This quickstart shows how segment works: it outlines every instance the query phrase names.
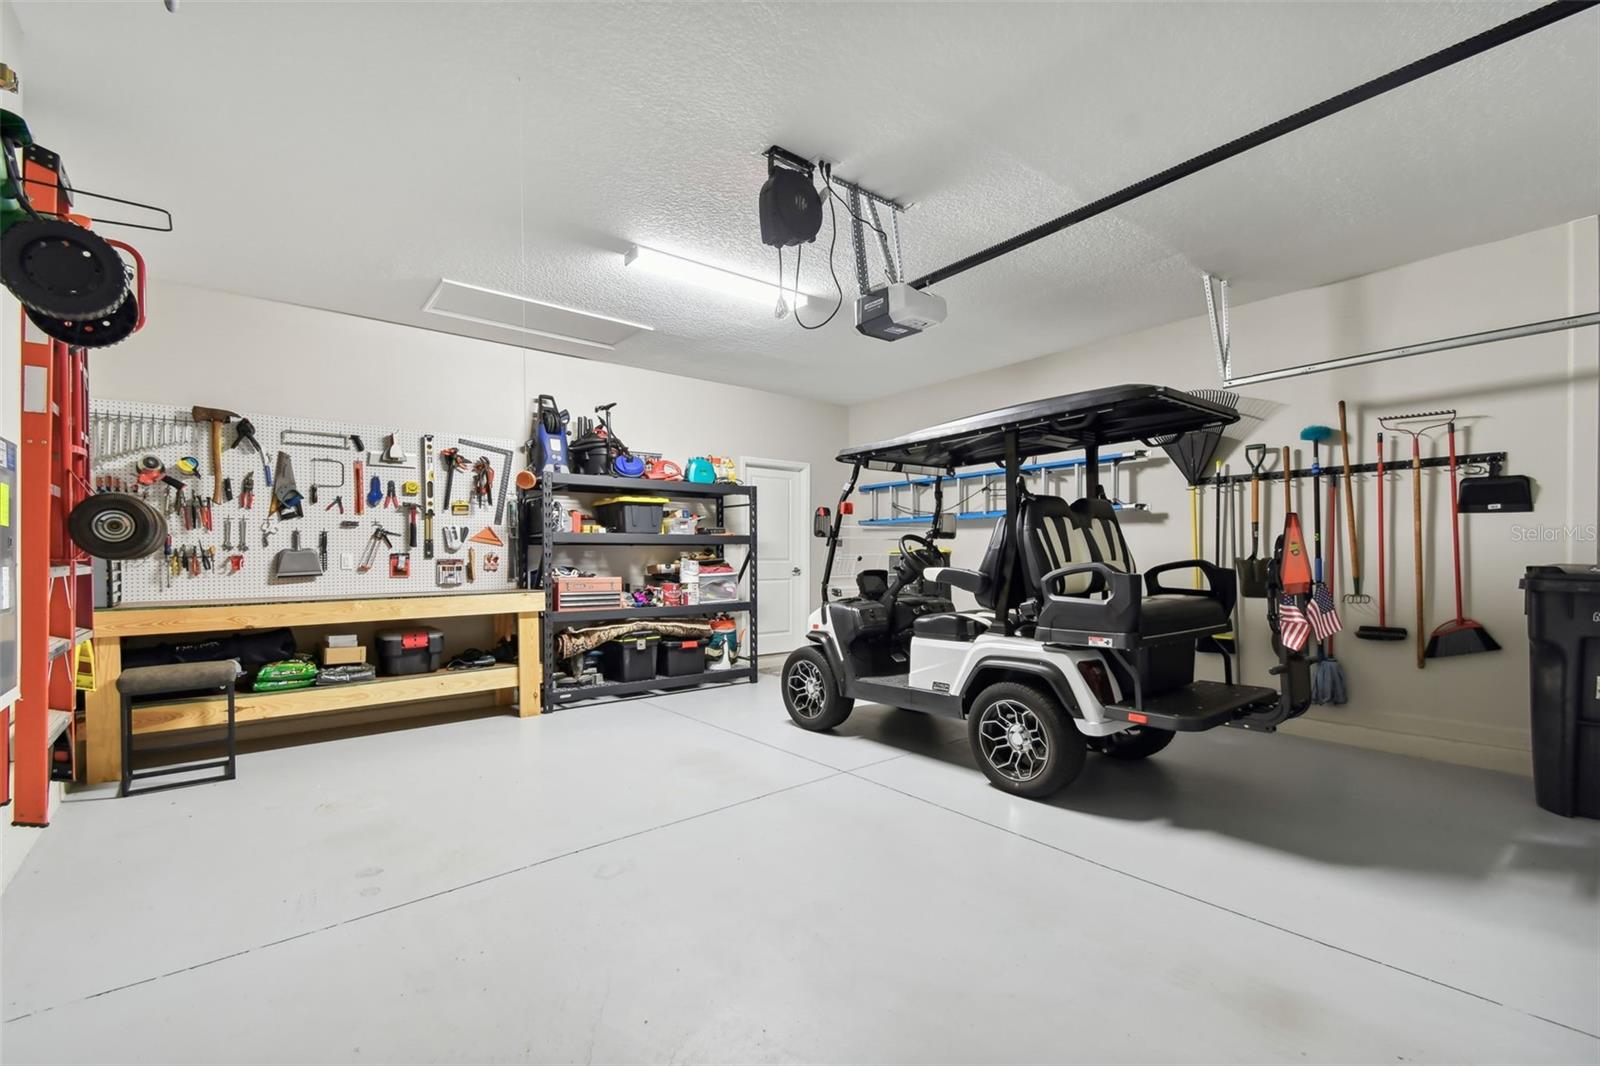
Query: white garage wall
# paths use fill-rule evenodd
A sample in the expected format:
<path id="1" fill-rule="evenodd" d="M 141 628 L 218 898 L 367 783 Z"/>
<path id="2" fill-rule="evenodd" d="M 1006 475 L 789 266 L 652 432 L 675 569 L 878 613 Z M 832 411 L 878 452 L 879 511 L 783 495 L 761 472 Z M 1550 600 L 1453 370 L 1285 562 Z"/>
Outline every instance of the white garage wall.
<path id="1" fill-rule="evenodd" d="M 258 412 L 475 433 L 524 440 L 529 430 L 529 404 L 538 393 L 549 392 L 575 416 L 591 413 L 596 404 L 616 401 L 615 426 L 629 445 L 679 460 L 696 454 L 750 455 L 810 462 L 819 503 L 836 487 L 828 468 L 846 428 L 844 407 L 662 373 L 548 354 L 490 342 L 193 287 L 156 282 L 149 293 L 149 321 L 143 332 L 92 357 L 92 391 L 96 397 L 222 407 L 246 414 Z M 820 573 L 820 553 L 814 547 L 814 570 Z"/>
<path id="2" fill-rule="evenodd" d="M 1463 450 L 1507 450 L 1510 472 L 1530 474 L 1536 481 L 1536 513 L 1517 516 L 1463 515 L 1467 613 L 1483 622 L 1506 649 L 1496 654 L 1430 661 L 1423 672 L 1414 668 L 1411 643 L 1376 644 L 1341 636 L 1335 649 L 1349 676 L 1352 701 L 1344 707 L 1315 709 L 1292 728 L 1345 741 L 1527 772 L 1528 647 L 1518 580 L 1527 564 L 1595 560 L 1597 360 L 1600 331 L 1591 327 L 1242 389 L 1240 394 L 1283 405 L 1269 420 L 1229 432 L 1219 453 L 1235 473 L 1247 470 L 1242 443 L 1294 444 L 1297 466 L 1310 466 L 1309 445 L 1301 449 L 1298 432 L 1309 423 L 1337 425 L 1337 400 L 1349 403 L 1353 463 L 1374 460 L 1378 414 L 1458 407 Z M 1233 360 L 1238 374 L 1595 310 L 1600 294 L 1596 219 L 1592 217 L 1329 286 L 1233 308 Z M 1126 382 L 1215 388 L 1218 378 L 1204 314 L 1194 318 L 850 408 L 850 439 L 861 443 L 1007 403 Z M 1186 485 L 1170 462 L 1151 462 L 1129 493 L 1160 513 L 1124 522 L 1133 553 L 1144 565 L 1190 556 Z M 1442 477 L 1424 474 L 1428 629 L 1452 615 L 1448 507 Z M 1390 623 L 1412 626 L 1410 474 L 1393 484 Z M 1262 601 L 1247 601 L 1241 636 L 1246 677 L 1264 683 L 1269 659 Z M 1370 477 L 1357 487 L 1368 588 L 1375 591 L 1375 495 Z M 955 544 L 956 564 L 976 564 L 993 523 L 968 523 Z M 1348 630 L 1377 619 L 1374 607 L 1344 610 Z M 947 293 L 953 316 L 962 313 L 956 282 Z M 1270 495 L 1272 521 L 1281 521 L 1281 491 Z M 1298 508 L 1310 522 L 1310 481 Z M 1442 435 L 1424 454 L 1445 455 Z M 1205 501 L 1208 557 L 1212 513 Z M 1200 280 L 1195 278 L 1196 307 L 1203 312 Z"/>

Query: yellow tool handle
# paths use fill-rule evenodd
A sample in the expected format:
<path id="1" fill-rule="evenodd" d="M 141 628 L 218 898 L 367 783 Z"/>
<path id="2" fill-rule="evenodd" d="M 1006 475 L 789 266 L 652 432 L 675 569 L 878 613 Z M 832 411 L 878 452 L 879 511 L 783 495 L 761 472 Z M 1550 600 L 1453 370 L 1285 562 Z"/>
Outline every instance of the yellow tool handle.
<path id="1" fill-rule="evenodd" d="M 213 493 L 213 502 L 219 504 L 223 503 L 222 480 L 222 438 L 221 423 L 213 418 L 210 423 L 211 435 L 212 471 L 214 484 Z"/>

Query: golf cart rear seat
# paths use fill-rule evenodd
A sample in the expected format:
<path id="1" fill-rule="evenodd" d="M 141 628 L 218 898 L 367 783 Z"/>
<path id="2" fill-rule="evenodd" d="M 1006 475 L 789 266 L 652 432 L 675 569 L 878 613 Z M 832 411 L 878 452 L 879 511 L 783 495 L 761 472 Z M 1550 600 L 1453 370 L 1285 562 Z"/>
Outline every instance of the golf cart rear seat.
<path id="1" fill-rule="evenodd" d="M 1143 589 L 1112 503 L 1103 499 L 1084 499 L 1070 505 L 1056 496 L 1035 496 L 1024 500 L 1020 516 L 1021 553 L 1030 595 L 1036 598 L 1035 638 L 1072 645 L 1124 649 L 1174 642 L 1192 642 L 1199 637 L 1227 631 L 1236 595 L 1236 574 L 1199 559 L 1161 564 L 1143 574 Z M 1205 574 L 1209 589 L 1170 588 L 1160 581 L 1163 574 L 1197 567 Z"/>

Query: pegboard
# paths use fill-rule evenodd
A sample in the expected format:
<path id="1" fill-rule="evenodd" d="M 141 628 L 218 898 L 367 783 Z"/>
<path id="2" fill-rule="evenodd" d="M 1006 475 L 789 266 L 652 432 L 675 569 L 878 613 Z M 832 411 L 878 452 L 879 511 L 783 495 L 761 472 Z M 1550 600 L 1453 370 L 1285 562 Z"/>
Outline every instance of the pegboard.
<path id="1" fill-rule="evenodd" d="M 179 494 L 159 481 L 148 487 L 137 487 L 138 462 L 148 454 L 160 459 L 168 472 L 210 499 L 213 481 L 209 423 L 191 421 L 189 408 L 130 401 L 92 400 L 90 442 L 94 482 L 135 492 L 166 516 L 174 547 L 215 548 L 215 566 L 196 575 L 172 575 L 164 553 L 121 563 L 120 603 L 273 601 L 315 598 L 364 598 L 447 593 L 503 592 L 514 586 L 511 571 L 512 544 L 505 520 L 513 508 L 516 488 L 508 481 L 522 465 L 521 443 L 481 435 L 434 433 L 435 558 L 423 558 L 423 520 L 419 511 L 409 576 L 390 576 L 390 552 L 405 552 L 406 513 L 403 509 L 363 503 L 364 513 L 355 514 L 356 491 L 353 462 L 362 460 L 366 481 L 377 475 L 384 490 L 394 480 L 398 502 L 422 505 L 426 484 L 420 430 L 368 424 L 338 423 L 247 412 L 271 469 L 280 450 L 289 454 L 297 487 L 305 497 L 301 519 L 268 519 L 273 490 L 266 485 L 261 458 L 246 442 L 235 446 L 234 424 L 223 426 L 222 477 L 230 479 L 235 499 L 212 506 L 212 530 L 186 528 L 171 503 Z M 444 498 L 445 472 L 438 452 L 456 446 L 469 463 L 484 455 L 494 465 L 493 498 L 486 503 L 471 502 L 468 515 L 451 515 Z M 320 532 L 328 533 L 328 564 L 320 578 L 277 579 L 272 564 L 280 549 L 289 548 L 293 531 L 299 530 L 301 548 L 316 551 Z M 475 579 L 450 590 L 437 585 L 436 564 L 439 559 L 466 559 L 472 549 Z M 285 431 L 360 437 L 363 450 L 282 444 Z M 445 526 L 466 527 L 469 536 L 489 527 L 502 543 L 498 546 L 468 540 L 452 553 L 443 548 Z M 379 547 L 370 571 L 359 571 L 376 523 L 393 533 L 394 548 Z M 410 461 L 405 468 L 373 464 L 391 433 Z M 452 500 L 471 500 L 471 469 L 455 473 Z M 245 476 L 254 472 L 254 506 L 244 509 L 240 495 Z M 179 474 L 178 463 L 183 456 L 198 460 L 199 476 Z M 405 480 L 418 481 L 418 494 L 409 498 L 401 492 Z M 233 551 L 223 548 L 226 520 L 231 520 Z M 509 458 L 464 442 L 462 438 L 511 453 Z M 343 487 L 332 487 L 335 465 L 342 470 Z M 233 554 L 242 557 L 241 569 L 234 573 L 228 561 Z M 244 548 L 239 550 L 239 520 L 245 521 Z M 319 483 L 316 504 L 310 500 L 312 484 Z M 340 497 L 345 510 L 327 509 Z M 358 523 L 355 528 L 341 528 L 341 521 Z M 498 570 L 487 569 L 496 555 Z M 263 544 L 263 526 L 272 530 Z"/>

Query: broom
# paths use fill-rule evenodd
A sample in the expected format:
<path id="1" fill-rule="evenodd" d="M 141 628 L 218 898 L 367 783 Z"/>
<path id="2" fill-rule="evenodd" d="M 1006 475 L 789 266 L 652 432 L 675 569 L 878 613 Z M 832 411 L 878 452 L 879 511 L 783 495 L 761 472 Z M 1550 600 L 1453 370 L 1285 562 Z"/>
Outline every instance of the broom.
<path id="1" fill-rule="evenodd" d="M 1426 657 L 1431 658 L 1482 653 L 1500 650 L 1501 646 L 1496 642 L 1480 622 L 1465 617 L 1463 605 L 1459 510 L 1456 479 L 1457 460 L 1455 424 L 1452 419 L 1448 424 L 1449 470 L 1450 477 L 1449 492 L 1451 505 L 1455 609 L 1455 618 L 1434 629 L 1426 649 Z"/>

